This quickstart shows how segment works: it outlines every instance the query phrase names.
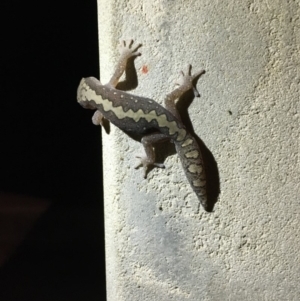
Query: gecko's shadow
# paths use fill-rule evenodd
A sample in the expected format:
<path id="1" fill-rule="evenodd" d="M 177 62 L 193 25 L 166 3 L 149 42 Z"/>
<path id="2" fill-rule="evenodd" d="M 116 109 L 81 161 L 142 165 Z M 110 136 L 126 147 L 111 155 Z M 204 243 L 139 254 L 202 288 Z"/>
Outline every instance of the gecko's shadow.
<path id="1" fill-rule="evenodd" d="M 215 204 L 218 200 L 220 192 L 220 184 L 219 173 L 217 163 L 213 155 L 202 140 L 196 135 L 191 121 L 188 112 L 188 108 L 194 100 L 194 94 L 192 90 L 189 90 L 179 99 L 176 105 L 177 108 L 180 113 L 182 119 L 185 126 L 189 132 L 193 135 L 197 142 L 200 148 L 203 158 L 206 175 L 207 183 L 207 199 L 208 207 L 205 211 L 212 212 Z"/>
<path id="2" fill-rule="evenodd" d="M 176 106 L 180 114 L 184 124 L 187 129 L 195 138 L 201 150 L 203 158 L 207 181 L 207 199 L 208 207 L 205 211 L 212 212 L 215 204 L 217 202 L 220 191 L 220 185 L 219 174 L 217 164 L 212 154 L 201 139 L 196 135 L 188 113 L 188 109 L 195 97 L 193 91 L 190 90 L 183 94 L 177 102 Z M 138 79 L 136 69 L 134 65 L 135 58 L 131 58 L 127 63 L 125 71 L 125 77 L 124 81 L 119 82 L 116 88 L 123 91 L 127 91 L 132 90 L 138 86 Z M 176 153 L 174 144 L 170 142 L 164 142 L 164 148 L 155 149 L 156 159 L 157 162 L 164 162 L 167 157 Z M 142 136 L 127 133 L 128 136 L 137 141 L 141 141 Z M 200 76 L 194 79 L 194 83 L 195 85 Z M 154 167 L 148 169 L 148 174 Z"/>
<path id="3" fill-rule="evenodd" d="M 187 129 L 196 140 L 200 148 L 203 158 L 204 166 L 206 175 L 207 185 L 207 203 L 208 205 L 206 209 L 207 212 L 212 212 L 215 205 L 218 199 L 220 192 L 220 186 L 219 173 L 217 163 L 213 155 L 202 140 L 196 135 L 191 121 L 188 112 L 188 108 L 194 100 L 195 96 L 192 90 L 189 90 L 181 96 L 177 102 L 176 106 L 179 112 L 182 119 L 183 123 Z M 158 151 L 160 152 L 156 151 L 157 162 L 164 162 L 167 157 L 176 153 L 174 144 L 170 142 L 165 142 L 164 147 L 162 152 L 160 147 Z"/>
<path id="4" fill-rule="evenodd" d="M 191 121 L 188 112 L 188 108 L 194 100 L 195 96 L 193 91 L 189 90 L 180 97 L 176 104 L 176 107 L 179 112 L 183 122 L 188 131 L 193 135 L 197 142 L 200 148 L 203 158 L 206 175 L 207 183 L 207 207 L 205 211 L 212 212 L 215 204 L 218 200 L 220 192 L 220 186 L 219 173 L 217 163 L 212 153 L 206 146 L 202 140 L 196 135 Z M 176 152 L 174 144 L 170 143 L 166 143 L 166 146 L 164 152 L 156 153 L 158 162 L 165 160 L 167 156 L 177 153 Z M 195 86 L 200 76 L 194 79 L 194 86 Z"/>

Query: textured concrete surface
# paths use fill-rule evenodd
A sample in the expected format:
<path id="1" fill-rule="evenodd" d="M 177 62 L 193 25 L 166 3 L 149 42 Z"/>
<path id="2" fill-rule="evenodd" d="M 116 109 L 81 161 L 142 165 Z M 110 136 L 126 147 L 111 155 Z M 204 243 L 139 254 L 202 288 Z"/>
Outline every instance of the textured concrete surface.
<path id="1" fill-rule="evenodd" d="M 135 156 L 143 152 L 141 144 L 131 139 L 112 125 L 110 136 L 103 133 L 105 194 L 106 250 L 108 301 L 187 300 L 299 300 L 300 246 L 299 228 L 300 224 L 299 173 L 300 168 L 298 158 L 299 147 L 300 15 L 299 1 L 259 1 L 255 0 L 237 1 L 217 1 L 205 0 L 183 1 L 98 0 L 101 78 L 102 82 L 108 81 L 118 56 L 117 45 L 120 38 L 132 38 L 143 44 L 142 55 L 135 62 L 140 85 L 132 93 L 153 98 L 162 104 L 165 94 L 173 89 L 178 73 L 185 64 L 191 63 L 195 69 L 203 68 L 208 71 L 197 83 L 202 97 L 194 100 L 189 107 L 189 114 L 196 135 L 202 139 L 207 149 L 207 166 L 212 195 L 219 196 L 212 213 L 207 213 L 201 208 L 185 177 L 178 158 L 169 146 L 157 150 L 166 166 L 165 170 L 153 169 L 145 181 L 141 170 L 133 169 L 137 162 Z"/>

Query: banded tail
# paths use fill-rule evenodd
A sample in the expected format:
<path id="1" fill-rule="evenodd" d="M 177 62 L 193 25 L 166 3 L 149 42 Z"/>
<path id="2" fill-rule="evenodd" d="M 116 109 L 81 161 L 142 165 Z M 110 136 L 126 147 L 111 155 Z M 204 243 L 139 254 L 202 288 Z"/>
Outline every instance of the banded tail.
<path id="1" fill-rule="evenodd" d="M 198 144 L 195 139 L 191 134 L 187 133 L 185 139 L 181 141 L 174 141 L 176 149 L 181 161 L 184 170 L 187 178 L 194 191 L 205 210 L 208 208 L 206 186 L 206 178 L 204 166 L 201 152 Z"/>

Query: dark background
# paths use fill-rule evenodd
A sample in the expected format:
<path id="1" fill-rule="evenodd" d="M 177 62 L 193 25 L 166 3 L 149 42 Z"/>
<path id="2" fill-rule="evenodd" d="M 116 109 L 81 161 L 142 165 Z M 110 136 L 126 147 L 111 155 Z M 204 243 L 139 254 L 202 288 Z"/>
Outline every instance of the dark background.
<path id="1" fill-rule="evenodd" d="M 76 102 L 76 90 L 82 76 L 98 76 L 97 6 L 95 0 L 33 1 L 24 1 L 2 0 L 0 6 L 0 12 L 2 17 L 0 75 L 0 124 L 1 128 L 0 161 L 0 301 L 42 301 L 105 300 L 104 234 L 103 219 L 100 128 L 93 126 L 91 122 L 92 111 L 82 109 Z"/>

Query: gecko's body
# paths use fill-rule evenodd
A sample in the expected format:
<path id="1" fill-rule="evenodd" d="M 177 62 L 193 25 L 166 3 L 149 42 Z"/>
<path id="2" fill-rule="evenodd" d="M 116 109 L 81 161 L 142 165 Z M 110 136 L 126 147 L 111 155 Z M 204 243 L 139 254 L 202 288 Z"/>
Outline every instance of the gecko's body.
<path id="1" fill-rule="evenodd" d="M 132 40 L 127 47 L 124 41 L 121 58 L 117 66 L 116 72 L 108 84 L 103 85 L 96 78 L 92 77 L 82 79 L 78 88 L 77 97 L 78 101 L 83 107 L 97 110 L 94 115 L 93 120 L 94 124 L 102 124 L 103 119 L 107 119 L 126 133 L 131 134 L 139 135 L 143 137 L 141 141 L 143 143 L 146 153 L 146 157 L 141 157 L 141 165 L 143 165 L 146 176 L 148 166 L 152 165 L 163 168 L 163 164 L 155 163 L 155 154 L 153 150 L 153 143 L 169 140 L 173 141 L 183 166 L 186 175 L 193 189 L 197 195 L 202 205 L 207 209 L 206 183 L 204 167 L 200 149 L 194 137 L 185 128 L 175 107 L 175 100 L 185 92 L 193 87 L 192 82 L 194 78 L 201 75 L 204 71 L 199 72 L 191 77 L 189 67 L 188 74 L 183 75 L 183 81 L 179 87 L 167 96 L 165 100 L 166 108 L 151 99 L 137 96 L 116 89 L 117 84 L 126 67 L 127 60 L 131 57 L 139 55 L 137 51 L 140 45 L 132 49 Z"/>

